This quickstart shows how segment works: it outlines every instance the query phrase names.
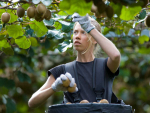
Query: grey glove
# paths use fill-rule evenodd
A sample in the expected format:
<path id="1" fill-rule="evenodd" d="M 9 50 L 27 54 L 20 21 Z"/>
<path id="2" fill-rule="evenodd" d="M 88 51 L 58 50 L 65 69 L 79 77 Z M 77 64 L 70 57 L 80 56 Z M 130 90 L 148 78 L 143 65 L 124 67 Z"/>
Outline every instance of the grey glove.
<path id="1" fill-rule="evenodd" d="M 64 87 L 63 84 L 63 80 L 66 80 L 68 78 L 70 81 L 69 87 L 73 87 L 75 83 L 74 77 L 73 79 L 71 75 L 71 74 L 67 72 L 66 74 L 61 74 L 60 77 L 58 77 L 52 85 L 53 86 L 51 86 L 54 91 L 65 91 L 63 92 L 67 91 L 67 87 Z M 78 90 L 77 86 L 75 92 L 79 91 Z"/>
<path id="2" fill-rule="evenodd" d="M 91 24 L 91 22 L 89 18 L 89 17 L 88 13 L 87 15 L 82 17 L 82 15 L 81 17 L 78 13 L 74 13 L 72 16 L 73 20 L 71 21 L 75 22 L 79 22 L 82 28 L 88 33 L 93 29 L 95 28 L 95 26 Z"/>

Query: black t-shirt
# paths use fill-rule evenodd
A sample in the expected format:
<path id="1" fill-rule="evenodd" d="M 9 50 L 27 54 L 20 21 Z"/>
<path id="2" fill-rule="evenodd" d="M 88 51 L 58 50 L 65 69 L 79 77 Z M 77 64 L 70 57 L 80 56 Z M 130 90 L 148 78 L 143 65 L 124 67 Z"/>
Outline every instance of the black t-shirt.
<path id="1" fill-rule="evenodd" d="M 94 91 L 93 90 L 93 76 L 92 78 L 93 67 L 94 61 L 88 62 L 80 62 L 76 61 L 77 65 L 76 64 L 77 71 L 80 87 L 80 99 L 83 100 L 84 100 L 84 99 L 89 101 L 90 102 L 96 102 L 96 95 Z M 112 73 L 107 66 L 107 62 L 108 58 L 106 58 L 104 62 L 104 68 L 105 76 L 104 74 L 105 78 L 105 92 L 103 98 L 107 99 L 110 103 L 111 101 L 112 86 L 114 77 L 118 75 L 119 73 L 119 67 L 118 70 L 114 73 Z M 52 74 L 56 80 L 61 74 L 65 74 L 66 73 L 65 70 L 65 64 L 63 64 L 58 66 L 57 66 L 49 70 L 48 71 L 48 75 L 49 77 L 51 73 Z"/>

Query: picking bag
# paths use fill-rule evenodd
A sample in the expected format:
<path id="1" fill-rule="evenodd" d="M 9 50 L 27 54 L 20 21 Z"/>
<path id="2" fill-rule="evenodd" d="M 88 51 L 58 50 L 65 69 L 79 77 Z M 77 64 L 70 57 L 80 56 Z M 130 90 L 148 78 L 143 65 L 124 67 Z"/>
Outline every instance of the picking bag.
<path id="1" fill-rule="evenodd" d="M 132 107 L 130 105 L 114 104 L 110 104 L 94 103 L 74 103 L 70 104 L 58 104 L 50 106 L 49 105 L 48 112 L 49 113 L 132 113 Z"/>

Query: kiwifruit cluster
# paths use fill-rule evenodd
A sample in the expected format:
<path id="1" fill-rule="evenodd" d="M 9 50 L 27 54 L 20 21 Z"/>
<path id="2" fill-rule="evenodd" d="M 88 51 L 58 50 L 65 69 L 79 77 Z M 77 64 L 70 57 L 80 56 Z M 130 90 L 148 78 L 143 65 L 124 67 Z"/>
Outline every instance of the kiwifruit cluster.
<path id="1" fill-rule="evenodd" d="M 145 25 L 148 27 L 150 27 L 150 14 L 146 17 L 145 21 Z"/>
<path id="2" fill-rule="evenodd" d="M 103 2 L 106 0 L 85 0 L 87 3 L 91 1 L 93 1 L 93 6 L 92 4 L 91 12 L 95 13 L 95 15 L 97 18 L 106 17 L 107 15 L 108 18 L 112 18 L 114 14 L 114 11 L 112 7 L 108 5 L 107 5 Z M 140 0 L 137 2 L 135 1 L 137 0 L 133 0 L 132 3 L 132 4 L 131 3 L 129 4 L 127 1 L 123 0 L 109 0 L 107 1 L 112 2 L 116 4 L 120 3 L 121 4 L 126 6 L 129 5 L 131 5 L 138 3 L 137 4 L 141 5 L 142 8 L 146 7 L 149 2 L 149 0 Z"/>
<path id="3" fill-rule="evenodd" d="M 41 21 L 44 19 L 49 20 L 51 18 L 51 14 L 50 10 L 48 10 L 44 4 L 41 3 L 36 6 L 38 7 L 32 6 L 28 7 L 27 12 L 27 16 L 30 18 L 35 18 L 35 20 L 40 22 Z"/>
<path id="4" fill-rule="evenodd" d="M 10 19 L 10 14 L 6 12 L 1 15 L 1 19 L 3 23 L 8 23 Z"/>
<path id="5" fill-rule="evenodd" d="M 76 88 L 76 84 L 75 82 L 73 87 L 68 86 L 70 85 L 70 80 L 67 78 L 66 80 L 62 80 L 64 88 L 65 87 L 67 87 L 67 91 L 71 93 L 75 92 Z"/>
<path id="6" fill-rule="evenodd" d="M 93 2 L 92 9 L 91 7 L 91 12 L 95 13 L 95 15 L 97 18 L 106 17 L 107 15 L 108 18 L 112 18 L 114 14 L 114 11 L 112 7 L 108 5 L 107 5 L 101 0 L 98 1 L 96 0 L 98 2 Z"/>

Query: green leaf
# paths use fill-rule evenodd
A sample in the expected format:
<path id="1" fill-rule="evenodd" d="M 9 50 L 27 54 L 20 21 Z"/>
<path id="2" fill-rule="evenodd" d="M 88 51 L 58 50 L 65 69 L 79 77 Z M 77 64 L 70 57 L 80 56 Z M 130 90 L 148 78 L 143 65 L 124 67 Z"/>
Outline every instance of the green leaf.
<path id="1" fill-rule="evenodd" d="M 111 7 L 112 5 L 114 12 L 114 13 L 118 15 L 119 16 L 120 16 L 122 7 L 122 5 L 113 3 L 112 1 L 110 4 Z"/>
<path id="2" fill-rule="evenodd" d="M 10 80 L 6 78 L 1 78 L 0 76 L 0 87 L 5 87 L 9 89 L 13 88 L 14 86 L 15 88 L 15 84 L 14 80 Z"/>
<path id="3" fill-rule="evenodd" d="M 35 21 L 33 21 L 31 25 L 30 23 L 30 27 L 34 30 L 34 32 L 37 37 L 41 37 L 46 34 L 48 30 L 46 26 L 44 25 L 43 21 L 39 22 Z"/>
<path id="4" fill-rule="evenodd" d="M 7 100 L 6 107 L 6 113 L 14 113 L 16 110 L 16 104 L 12 99 L 8 98 L 5 100 Z"/>
<path id="5" fill-rule="evenodd" d="M 31 79 L 30 78 L 27 74 L 23 73 L 20 71 L 18 71 L 17 76 L 18 77 L 20 82 L 25 82 L 28 81 L 26 82 L 31 83 Z"/>
<path id="6" fill-rule="evenodd" d="M 35 46 L 34 47 L 38 46 L 38 43 L 36 38 L 32 37 L 29 38 L 29 39 L 31 42 L 31 46 Z"/>
<path id="7" fill-rule="evenodd" d="M 150 52 L 150 48 L 147 48 L 144 47 L 140 48 L 138 52 L 142 54 L 149 54 Z"/>
<path id="8" fill-rule="evenodd" d="M 6 27 L 8 33 L 10 37 L 17 38 L 18 36 L 22 36 L 24 33 L 24 28 L 23 30 L 21 25 L 10 25 Z"/>
<path id="9" fill-rule="evenodd" d="M 62 25 L 58 22 L 56 21 L 54 24 L 54 26 L 56 30 L 60 30 L 62 27 Z"/>
<path id="10" fill-rule="evenodd" d="M 123 20 L 129 21 L 130 20 L 134 19 L 135 16 L 140 12 L 142 8 L 140 6 L 130 7 L 123 6 L 121 12 L 120 18 Z"/>
<path id="11" fill-rule="evenodd" d="M 10 19 L 8 23 L 11 23 L 17 21 L 18 17 L 18 16 L 13 13 L 12 10 L 10 10 L 6 11 L 10 14 Z"/>
<path id="12" fill-rule="evenodd" d="M 146 16 L 146 10 L 142 10 L 144 11 L 140 12 L 139 19 L 144 19 Z"/>
<path id="13" fill-rule="evenodd" d="M 30 5 L 30 4 L 25 3 L 22 5 L 22 9 L 23 7 L 26 11 Z"/>
<path id="14" fill-rule="evenodd" d="M 74 23 L 62 21 L 58 21 L 62 24 L 62 31 L 65 32 L 70 32 L 71 28 L 72 30 L 73 28 Z"/>
<path id="15" fill-rule="evenodd" d="M 2 50 L 6 55 L 10 55 L 13 56 L 14 54 L 14 52 L 12 48 L 11 47 L 9 48 L 3 48 Z"/>
<path id="16" fill-rule="evenodd" d="M 147 43 L 149 41 L 149 37 L 145 35 L 141 35 L 143 36 L 139 36 L 138 40 L 140 44 L 144 44 L 145 40 Z"/>
<path id="17" fill-rule="evenodd" d="M 88 3 L 85 2 L 85 0 L 81 0 L 78 2 L 75 0 L 64 0 L 60 2 L 59 7 L 61 10 L 65 11 L 69 14 L 72 14 L 76 12 L 80 14 L 82 16 L 84 16 L 91 11 L 92 1 Z"/>
<path id="18" fill-rule="evenodd" d="M 63 33 L 59 32 L 61 31 L 53 30 L 48 30 L 48 36 L 49 38 L 62 39 L 63 37 Z"/>
<path id="19" fill-rule="evenodd" d="M 27 49 L 31 46 L 31 41 L 24 36 L 21 36 L 17 38 L 16 37 L 15 42 L 20 48 Z"/>
<path id="20" fill-rule="evenodd" d="M 4 40 L 0 40 L 0 47 L 3 48 L 1 47 L 6 48 L 11 47 L 9 43 L 8 43 L 6 39 L 2 39 Z"/>

